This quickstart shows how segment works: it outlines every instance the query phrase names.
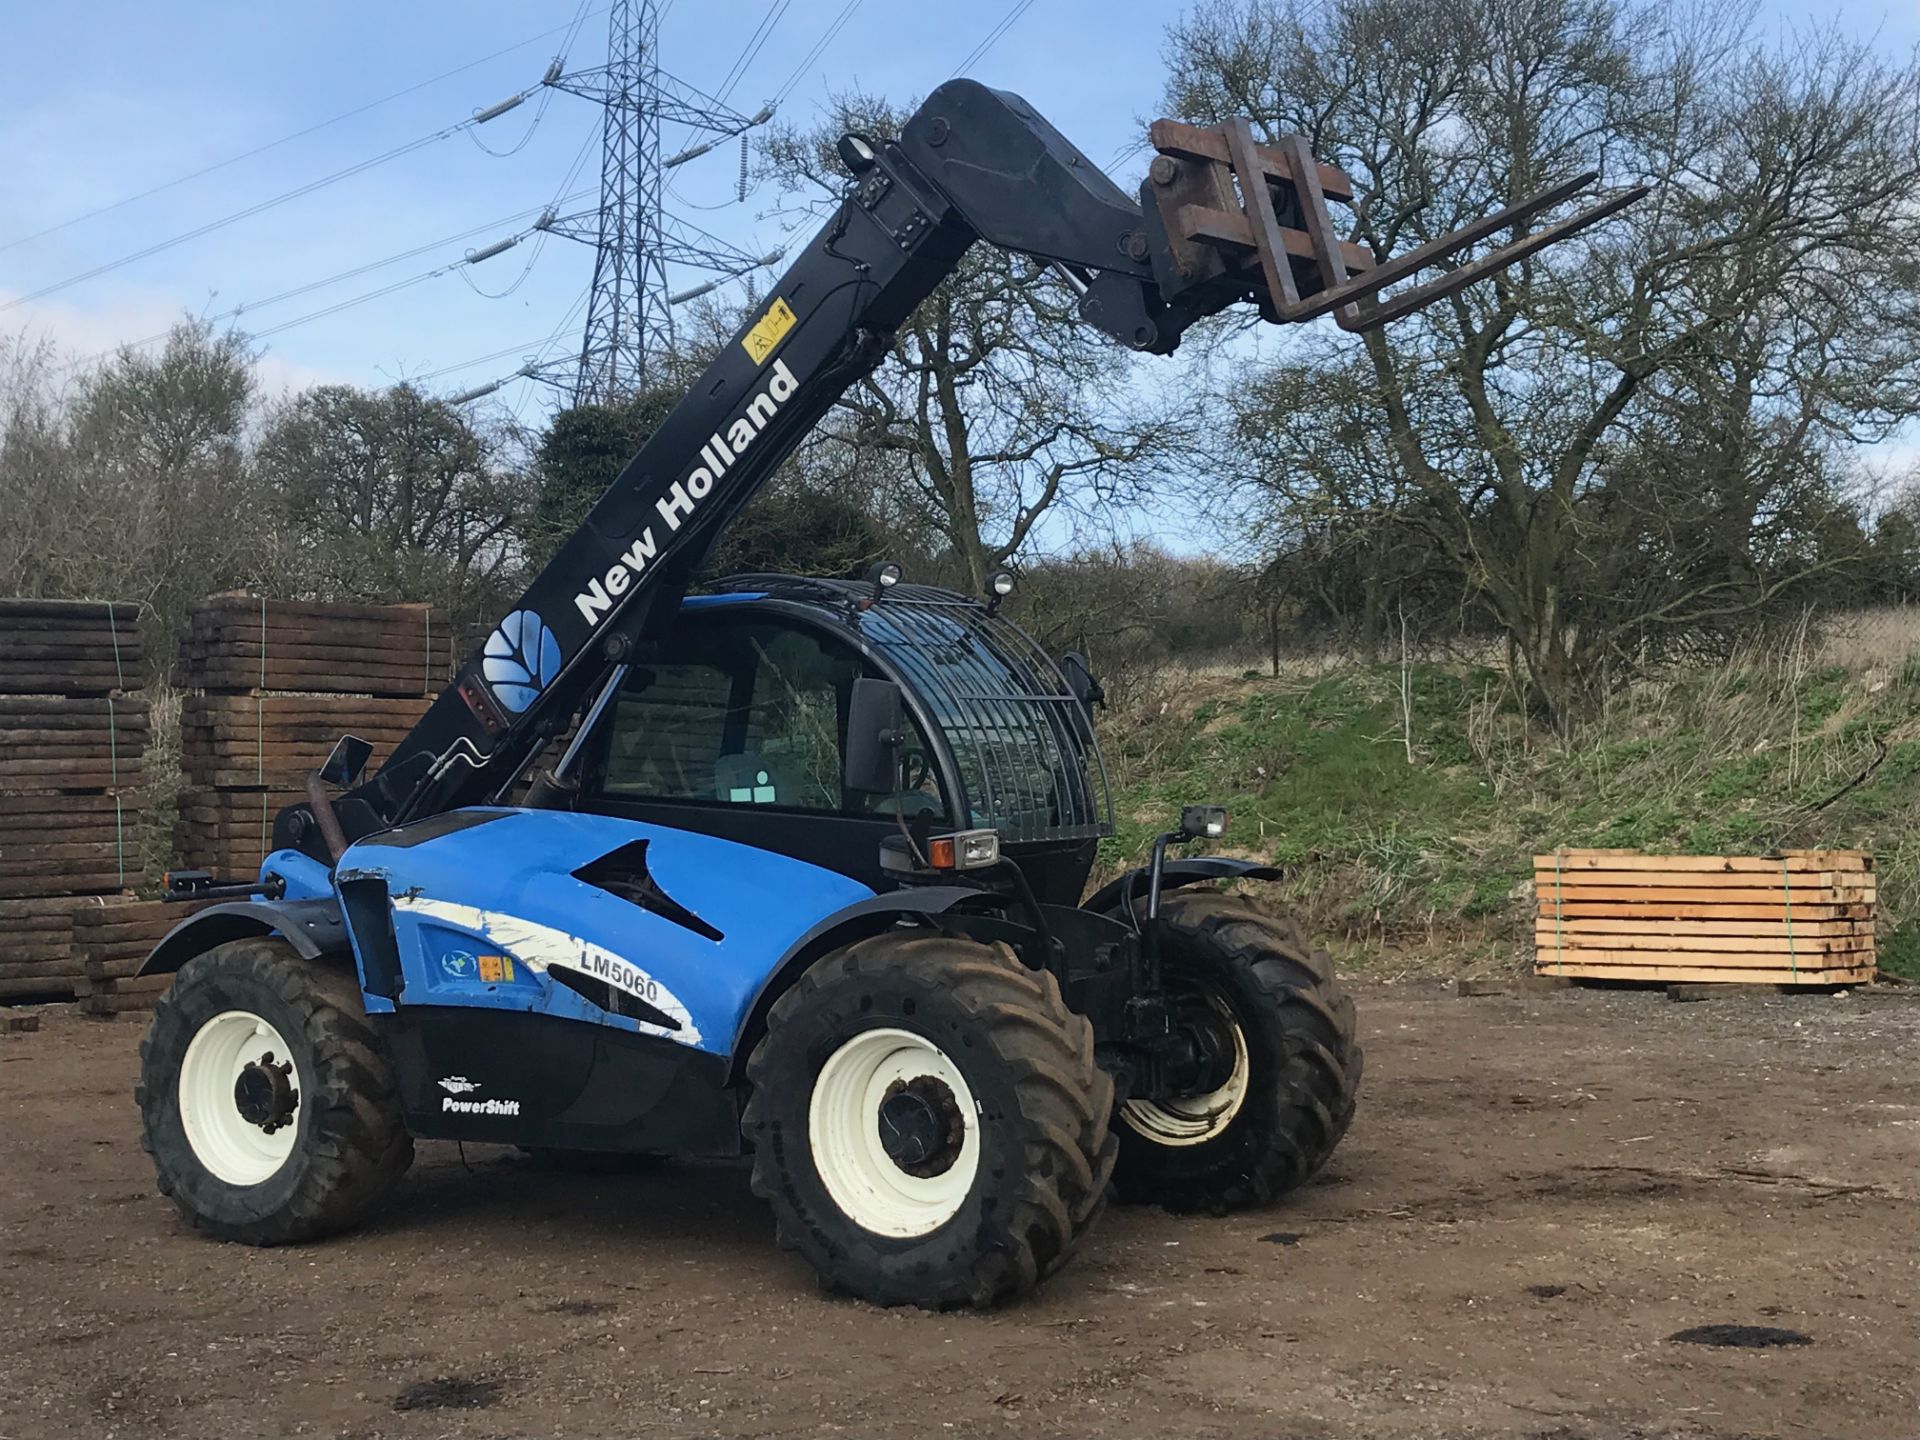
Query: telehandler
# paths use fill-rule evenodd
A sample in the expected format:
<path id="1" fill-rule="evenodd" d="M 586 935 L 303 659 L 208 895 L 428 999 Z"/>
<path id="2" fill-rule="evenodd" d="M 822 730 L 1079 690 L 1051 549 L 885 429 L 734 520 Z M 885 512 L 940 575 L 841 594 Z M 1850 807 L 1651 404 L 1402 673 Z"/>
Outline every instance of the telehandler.
<path id="1" fill-rule="evenodd" d="M 1244 119 L 1212 128 L 1157 121 L 1150 175 L 1131 198 L 1017 96 L 961 79 L 935 89 L 891 143 L 848 134 L 838 148 L 851 180 L 832 218 L 370 781 L 365 744 L 345 736 L 300 803 L 276 817 L 273 850 L 254 879 L 170 876 L 174 895 L 215 901 L 169 932 L 141 973 L 176 973 L 143 1041 L 137 1100 L 160 1187 L 209 1235 L 269 1246 L 347 1229 L 393 1192 L 420 1138 L 504 1143 L 557 1155 L 751 1156 L 751 1186 L 826 1286 L 886 1305 L 987 1306 L 1027 1291 L 1064 1265 L 1113 1194 L 1186 1212 L 1264 1205 L 1313 1176 L 1349 1127 L 1363 1064 L 1350 998 L 1293 924 L 1216 885 L 1275 876 L 1259 864 L 1168 852 L 1224 832 L 1224 811 L 1190 805 L 1138 868 L 1082 898 L 1111 811 L 1091 715 L 1100 687 L 1080 656 L 1050 657 L 999 611 L 1009 576 L 981 599 L 904 583 L 890 564 L 855 582 L 754 574 L 689 593 L 712 540 L 974 244 L 996 245 L 1057 269 L 1087 322 L 1131 350 L 1168 354 L 1197 320 L 1245 302 L 1276 323 L 1317 318 L 1365 330 L 1456 290 L 1629 203 L 1634 191 L 1536 231 L 1525 223 L 1594 180 L 1588 174 L 1389 262 L 1337 235 L 1329 204 L 1353 201 L 1353 185 L 1296 137 L 1261 145 Z M 1391 295 L 1384 289 L 1507 229 L 1507 246 Z"/>

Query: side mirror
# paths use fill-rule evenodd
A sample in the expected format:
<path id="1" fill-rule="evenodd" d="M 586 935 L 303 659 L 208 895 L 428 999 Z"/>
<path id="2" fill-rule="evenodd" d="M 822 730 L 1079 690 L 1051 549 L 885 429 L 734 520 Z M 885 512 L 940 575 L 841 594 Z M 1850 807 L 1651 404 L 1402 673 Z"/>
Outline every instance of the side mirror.
<path id="1" fill-rule="evenodd" d="M 891 795 L 898 787 L 899 773 L 898 758 L 905 731 L 905 707 L 900 687 L 893 681 L 862 676 L 854 681 L 850 698 L 843 773 L 845 788 L 859 793 Z"/>
<path id="2" fill-rule="evenodd" d="M 1106 696 L 1103 688 L 1093 674 L 1085 657 L 1077 651 L 1066 651 L 1060 657 L 1059 668 L 1070 692 L 1090 714 L 1095 705 L 1104 706 Z"/>
<path id="3" fill-rule="evenodd" d="M 339 739 L 318 771 L 319 777 L 327 784 L 340 789 L 347 789 L 355 784 L 371 756 L 373 748 L 371 742 L 346 734 Z"/>
<path id="4" fill-rule="evenodd" d="M 1085 657 L 1077 651 L 1066 651 L 1060 656 L 1059 669 L 1070 693 L 1078 703 L 1072 712 L 1075 728 L 1083 743 L 1092 744 L 1095 740 L 1092 721 L 1094 706 L 1105 704 L 1105 691 L 1093 674 Z"/>

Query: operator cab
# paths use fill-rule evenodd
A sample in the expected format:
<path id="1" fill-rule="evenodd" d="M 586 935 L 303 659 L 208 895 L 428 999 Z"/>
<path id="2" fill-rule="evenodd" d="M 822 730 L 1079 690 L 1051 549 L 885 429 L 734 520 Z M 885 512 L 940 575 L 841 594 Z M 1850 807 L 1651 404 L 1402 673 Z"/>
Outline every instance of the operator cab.
<path id="1" fill-rule="evenodd" d="M 587 743 L 578 808 L 708 834 L 784 853 L 838 871 L 879 891 L 900 883 L 881 866 L 881 843 L 917 822 L 935 831 L 992 829 L 1042 901 L 1076 903 L 1100 837 L 1112 831 L 1104 775 L 1083 703 L 1032 639 L 980 601 L 931 587 L 746 575 L 684 602 L 671 634 L 655 656 L 631 667 Z M 905 720 L 895 737 L 891 790 L 867 791 L 848 784 L 849 730 L 856 680 L 883 680 L 900 687 Z"/>

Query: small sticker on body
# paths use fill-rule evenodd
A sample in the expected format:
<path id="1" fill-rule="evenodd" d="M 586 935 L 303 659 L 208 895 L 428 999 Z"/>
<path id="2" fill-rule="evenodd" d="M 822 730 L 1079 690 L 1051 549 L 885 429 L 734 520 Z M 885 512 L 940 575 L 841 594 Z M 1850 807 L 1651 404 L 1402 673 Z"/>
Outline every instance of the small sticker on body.
<path id="1" fill-rule="evenodd" d="M 764 364 L 796 322 L 796 315 L 781 297 L 775 296 L 767 311 L 746 333 L 741 343 L 757 365 Z"/>
<path id="2" fill-rule="evenodd" d="M 483 954 L 478 957 L 479 979 L 484 983 L 493 984 L 514 982 L 514 970 L 511 958 L 501 954 Z"/>

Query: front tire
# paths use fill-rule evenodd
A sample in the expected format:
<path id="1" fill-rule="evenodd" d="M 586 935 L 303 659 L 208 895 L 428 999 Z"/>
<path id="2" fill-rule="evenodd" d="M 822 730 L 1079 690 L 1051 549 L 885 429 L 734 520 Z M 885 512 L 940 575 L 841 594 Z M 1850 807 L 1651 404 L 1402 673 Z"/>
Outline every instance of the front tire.
<path id="1" fill-rule="evenodd" d="M 1114 1124 L 1121 1143 L 1115 1183 L 1120 1200 L 1160 1205 L 1172 1211 L 1221 1213 L 1266 1204 L 1307 1181 L 1321 1168 L 1350 1125 L 1364 1064 L 1352 1001 L 1337 984 L 1327 952 L 1310 947 L 1292 922 L 1269 915 L 1248 900 L 1210 890 L 1165 896 L 1160 914 L 1163 974 L 1168 991 L 1190 1021 L 1214 1033 L 1219 1063 L 1204 1093 L 1156 1101 L 1132 1100 L 1122 1103 Z"/>
<path id="2" fill-rule="evenodd" d="M 818 961 L 775 1005 L 747 1067 L 752 1091 L 743 1130 L 753 1149 L 753 1187 L 774 1209 L 779 1241 L 808 1259 L 826 1287 L 887 1306 L 985 1307 L 1029 1290 L 1064 1264 L 1103 1210 L 1115 1154 L 1112 1080 L 1094 1064 L 1092 1026 L 1065 1006 L 1053 976 L 1028 969 L 1005 947 L 898 929 L 849 946 Z"/>
<path id="3" fill-rule="evenodd" d="M 358 989 L 348 973 L 301 959 L 284 941 L 263 937 L 227 942 L 189 960 L 158 1004 L 141 1047 L 141 1076 L 134 1095 L 142 1116 L 142 1143 L 155 1165 L 159 1186 L 195 1228 L 222 1239 L 263 1246 L 310 1240 L 352 1226 L 388 1197 L 412 1160 L 412 1142 L 402 1123 L 393 1075 L 363 1012 Z"/>

